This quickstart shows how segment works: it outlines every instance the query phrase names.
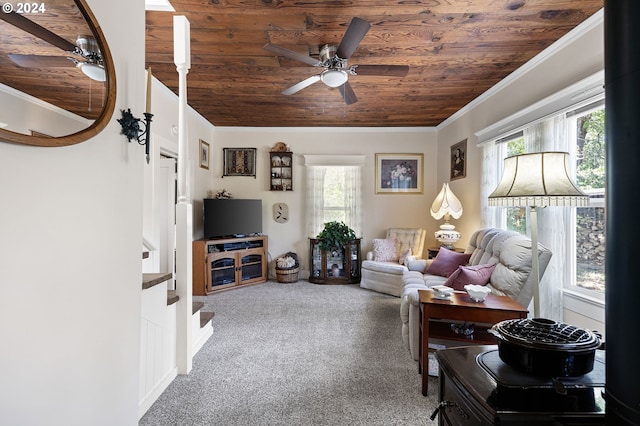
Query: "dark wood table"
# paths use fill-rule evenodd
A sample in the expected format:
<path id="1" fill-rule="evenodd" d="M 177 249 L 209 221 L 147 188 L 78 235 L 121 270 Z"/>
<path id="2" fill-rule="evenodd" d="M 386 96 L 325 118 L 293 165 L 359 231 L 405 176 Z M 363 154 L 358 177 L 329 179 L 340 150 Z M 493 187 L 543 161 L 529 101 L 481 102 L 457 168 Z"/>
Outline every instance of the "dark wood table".
<path id="1" fill-rule="evenodd" d="M 522 318 L 527 318 L 528 310 L 507 296 L 498 296 L 489 294 L 483 302 L 475 302 L 464 292 L 455 291 L 450 300 L 435 299 L 433 290 L 418 290 L 421 310 L 420 334 L 419 369 L 422 376 L 422 394 L 426 397 L 428 390 L 428 345 L 430 337 L 449 340 L 461 340 L 468 343 L 485 344 L 496 344 L 496 339 L 486 331 L 491 325 L 504 320 Z M 447 322 L 433 320 L 442 320 L 463 321 L 475 324 L 473 335 L 468 337 L 454 333 Z"/>

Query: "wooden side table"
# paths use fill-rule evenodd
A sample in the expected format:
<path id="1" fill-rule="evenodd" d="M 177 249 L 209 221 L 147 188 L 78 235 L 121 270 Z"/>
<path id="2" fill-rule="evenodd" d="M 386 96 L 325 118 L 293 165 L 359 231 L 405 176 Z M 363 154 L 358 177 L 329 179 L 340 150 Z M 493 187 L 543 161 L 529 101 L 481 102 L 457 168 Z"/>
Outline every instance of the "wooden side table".
<path id="1" fill-rule="evenodd" d="M 488 344 L 496 344 L 496 339 L 486 331 L 492 325 L 501 321 L 511 319 L 526 318 L 528 310 L 507 296 L 488 295 L 484 302 L 475 302 L 464 292 L 455 291 L 450 300 L 435 299 L 433 290 L 418 290 L 421 310 L 420 333 L 419 367 L 422 378 L 422 394 L 426 397 L 428 390 L 428 345 L 430 337 L 448 340 L 461 340 L 467 343 Z M 454 333 L 446 322 L 432 320 L 436 319 L 460 321 L 475 323 L 474 331 L 472 339 Z"/>

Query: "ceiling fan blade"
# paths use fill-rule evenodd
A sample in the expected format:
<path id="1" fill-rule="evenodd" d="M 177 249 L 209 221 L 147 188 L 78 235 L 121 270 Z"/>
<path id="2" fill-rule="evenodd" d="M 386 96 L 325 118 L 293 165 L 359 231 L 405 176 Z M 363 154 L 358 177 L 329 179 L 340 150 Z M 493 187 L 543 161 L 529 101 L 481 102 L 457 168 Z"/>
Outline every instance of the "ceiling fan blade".
<path id="1" fill-rule="evenodd" d="M 69 59 L 63 56 L 50 56 L 32 55 L 8 54 L 9 58 L 20 67 L 29 68 L 39 68 L 62 67 L 76 67 L 76 63 Z"/>
<path id="2" fill-rule="evenodd" d="M 279 55 L 283 56 L 299 61 L 306 63 L 313 66 L 320 66 L 321 62 L 309 56 L 287 49 L 283 47 L 278 46 L 268 43 L 264 45 L 264 49 L 270 51 Z"/>
<path id="3" fill-rule="evenodd" d="M 22 15 L 15 12 L 9 13 L 0 13 L 0 19 L 1 19 L 45 41 L 50 44 L 59 48 L 66 52 L 74 52 L 76 49 L 76 45 L 30 20 Z"/>
<path id="4" fill-rule="evenodd" d="M 403 77 L 407 75 L 409 70 L 409 66 L 405 65 L 357 65 L 355 69 L 356 75 L 383 76 L 399 77 Z"/>
<path id="5" fill-rule="evenodd" d="M 370 28 L 370 24 L 368 22 L 354 16 L 336 52 L 337 56 L 343 59 L 348 59 L 353 53 Z"/>
<path id="6" fill-rule="evenodd" d="M 350 105 L 358 101 L 357 97 L 355 93 L 350 85 L 348 81 L 343 84 L 343 85 L 338 87 L 339 90 L 342 95 L 344 100 L 347 105 Z"/>
<path id="7" fill-rule="evenodd" d="M 287 95 L 291 95 L 303 89 L 320 80 L 320 75 L 314 75 L 296 84 L 281 92 L 282 94 Z"/>

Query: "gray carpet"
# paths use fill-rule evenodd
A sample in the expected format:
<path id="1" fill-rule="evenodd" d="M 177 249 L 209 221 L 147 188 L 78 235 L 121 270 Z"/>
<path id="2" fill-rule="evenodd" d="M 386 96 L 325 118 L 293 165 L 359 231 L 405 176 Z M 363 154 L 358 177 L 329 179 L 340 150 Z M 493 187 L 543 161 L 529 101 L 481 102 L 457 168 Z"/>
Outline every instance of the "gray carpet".
<path id="1" fill-rule="evenodd" d="M 140 425 L 430 425 L 429 417 L 437 403 L 438 382 L 436 378 L 430 378 L 429 397 L 422 397 L 420 390 L 420 378 L 416 364 L 402 344 L 398 298 L 362 289 L 356 285 L 317 285 L 301 280 L 296 283 L 286 284 L 271 282 L 193 299 L 205 302 L 205 310 L 215 310 L 214 334 L 194 358 L 192 372 L 175 380 L 141 419 Z"/>

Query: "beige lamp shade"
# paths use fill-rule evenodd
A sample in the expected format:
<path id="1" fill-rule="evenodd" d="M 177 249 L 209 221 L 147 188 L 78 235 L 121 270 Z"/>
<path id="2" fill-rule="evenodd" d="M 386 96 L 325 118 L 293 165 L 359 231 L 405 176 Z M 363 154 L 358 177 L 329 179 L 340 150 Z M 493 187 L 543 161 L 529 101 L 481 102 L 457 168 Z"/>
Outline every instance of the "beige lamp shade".
<path id="1" fill-rule="evenodd" d="M 583 191 L 579 189 L 570 176 L 569 171 L 569 152 L 539 152 L 508 157 L 504 159 L 504 169 L 502 178 L 497 187 L 488 198 L 489 206 L 520 207 L 533 206 L 537 207 L 558 206 L 570 206 L 581 207 L 589 205 L 589 198 Z"/>
<path id="2" fill-rule="evenodd" d="M 448 215 L 456 219 L 460 218 L 463 212 L 463 208 L 460 201 L 451 190 L 448 183 L 444 183 L 441 190 L 433 202 L 430 210 L 431 216 L 438 220 L 444 217 L 448 221 Z"/>

